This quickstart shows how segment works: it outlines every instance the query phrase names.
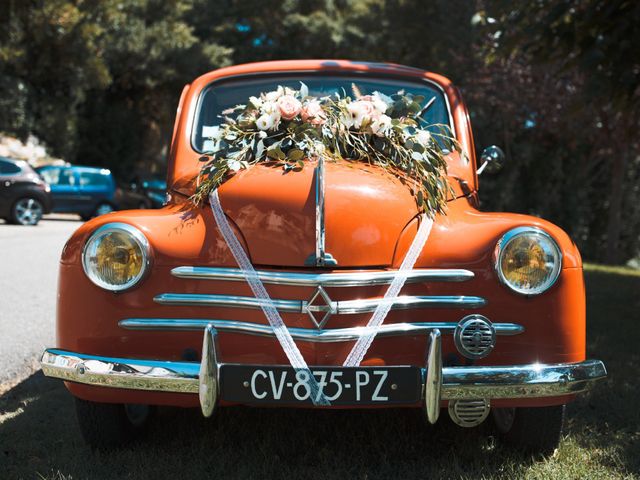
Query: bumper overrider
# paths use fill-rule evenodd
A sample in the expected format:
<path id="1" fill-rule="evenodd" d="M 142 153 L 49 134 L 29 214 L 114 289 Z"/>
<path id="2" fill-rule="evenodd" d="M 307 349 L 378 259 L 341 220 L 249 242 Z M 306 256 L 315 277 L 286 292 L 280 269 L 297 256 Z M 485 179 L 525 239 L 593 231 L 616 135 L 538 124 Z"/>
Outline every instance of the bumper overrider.
<path id="1" fill-rule="evenodd" d="M 459 401 L 553 397 L 574 394 L 587 390 L 598 380 L 605 378 L 607 374 L 604 364 L 598 360 L 587 360 L 579 363 L 484 366 L 442 366 L 441 336 L 440 329 L 432 328 L 428 333 L 430 341 L 424 365 L 419 370 L 422 384 L 421 397 L 428 420 L 433 424 L 439 417 L 441 401 Z M 94 386 L 162 392 L 198 394 L 202 411 L 206 417 L 211 415 L 220 397 L 220 371 L 226 367 L 217 358 L 217 330 L 212 324 L 205 327 L 201 362 L 149 360 L 98 356 L 56 349 L 46 349 L 41 360 L 42 370 L 46 376 Z"/>

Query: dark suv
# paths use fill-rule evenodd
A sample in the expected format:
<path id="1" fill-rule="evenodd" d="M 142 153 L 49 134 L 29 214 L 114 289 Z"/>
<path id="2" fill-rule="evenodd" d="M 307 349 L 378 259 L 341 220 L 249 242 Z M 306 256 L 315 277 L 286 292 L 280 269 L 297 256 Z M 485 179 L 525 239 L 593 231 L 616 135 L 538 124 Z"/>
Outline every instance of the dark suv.
<path id="1" fill-rule="evenodd" d="M 26 161 L 12 159 L 0 156 L 0 217 L 11 223 L 26 225 L 36 225 L 44 213 L 48 213 L 51 208 L 51 196 L 49 187 Z"/>

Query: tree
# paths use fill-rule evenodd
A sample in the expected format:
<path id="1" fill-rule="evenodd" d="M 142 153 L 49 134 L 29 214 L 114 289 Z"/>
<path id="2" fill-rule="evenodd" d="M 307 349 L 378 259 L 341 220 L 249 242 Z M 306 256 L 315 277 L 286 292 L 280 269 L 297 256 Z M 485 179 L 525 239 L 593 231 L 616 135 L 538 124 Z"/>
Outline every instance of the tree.
<path id="1" fill-rule="evenodd" d="M 523 56 L 532 62 L 549 69 L 555 76 L 572 72 L 580 92 L 567 117 L 568 121 L 590 121 L 591 127 L 586 130 L 591 137 L 584 140 L 592 148 L 583 159 L 594 166 L 600 175 L 606 175 L 610 178 L 607 195 L 601 187 L 594 193 L 606 203 L 605 254 L 599 257 L 609 263 L 616 263 L 637 253 L 624 248 L 620 241 L 623 236 L 638 238 L 639 227 L 637 206 L 640 200 L 637 190 L 640 147 L 637 134 L 640 120 L 640 3 L 630 0 L 616 0 L 608 2 L 593 0 L 563 0 L 554 2 L 530 2 L 524 1 L 491 3 L 492 13 L 498 19 L 489 25 L 493 35 L 497 40 L 493 46 L 492 55 L 507 58 Z M 631 222 L 626 217 L 623 225 L 623 212 L 631 211 Z M 589 112 L 591 118 L 584 116 L 585 110 Z"/>

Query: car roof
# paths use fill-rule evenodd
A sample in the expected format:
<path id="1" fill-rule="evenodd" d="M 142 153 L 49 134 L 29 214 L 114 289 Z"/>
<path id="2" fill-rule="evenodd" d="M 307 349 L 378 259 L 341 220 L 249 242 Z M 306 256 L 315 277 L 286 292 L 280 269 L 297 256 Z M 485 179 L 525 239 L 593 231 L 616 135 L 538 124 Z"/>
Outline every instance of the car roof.
<path id="1" fill-rule="evenodd" d="M 1 160 L 13 163 L 24 163 L 27 161 L 20 159 L 13 158 L 2 156 L 0 156 L 0 160 Z"/>
<path id="2" fill-rule="evenodd" d="M 101 167 L 96 167 L 76 165 L 66 164 L 64 165 L 45 165 L 37 168 L 40 170 L 51 168 L 69 168 L 78 171 L 82 171 L 96 173 L 104 175 L 111 175 L 111 170 Z"/>

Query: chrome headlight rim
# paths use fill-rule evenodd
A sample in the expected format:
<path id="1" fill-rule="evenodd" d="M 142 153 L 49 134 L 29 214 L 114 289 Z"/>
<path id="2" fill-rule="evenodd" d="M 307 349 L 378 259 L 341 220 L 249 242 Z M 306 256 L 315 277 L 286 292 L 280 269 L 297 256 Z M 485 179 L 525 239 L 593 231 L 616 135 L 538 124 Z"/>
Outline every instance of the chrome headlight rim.
<path id="1" fill-rule="evenodd" d="M 97 286 L 105 290 L 116 293 L 123 292 L 131 289 L 140 283 L 149 273 L 153 258 L 150 244 L 146 236 L 137 228 L 129 224 L 118 222 L 111 222 L 103 225 L 95 230 L 88 238 L 83 246 L 82 255 L 82 265 L 85 274 L 90 281 Z M 104 282 L 99 278 L 92 274 L 88 264 L 87 255 L 89 247 L 97 240 L 113 232 L 123 232 L 129 235 L 140 248 L 143 257 L 141 271 L 127 283 L 120 285 L 114 285 Z"/>
<path id="2" fill-rule="evenodd" d="M 511 229 L 504 234 L 497 243 L 495 249 L 493 259 L 495 272 L 501 284 L 513 292 L 527 297 L 536 296 L 546 292 L 554 286 L 560 275 L 562 268 L 563 259 L 562 252 L 558 244 L 550 234 L 541 228 L 530 226 L 524 226 Z M 502 255 L 509 243 L 518 237 L 528 235 L 540 236 L 549 241 L 552 248 L 557 259 L 552 274 L 546 282 L 533 289 L 519 288 L 508 281 L 501 268 L 501 263 Z"/>

